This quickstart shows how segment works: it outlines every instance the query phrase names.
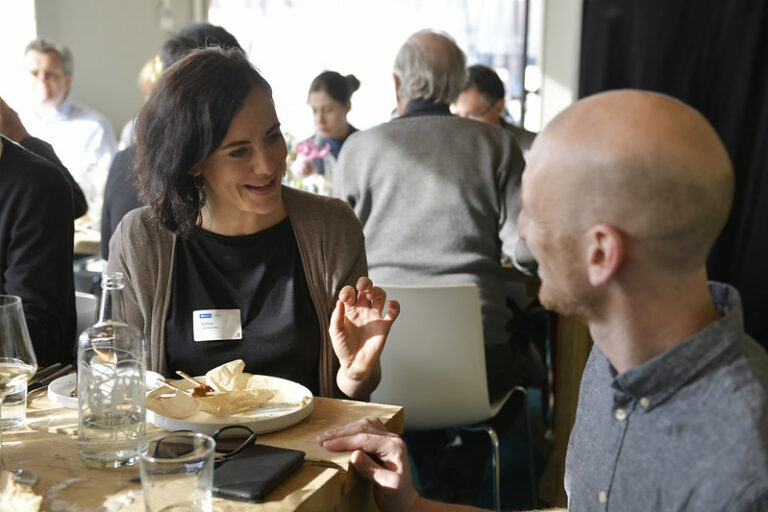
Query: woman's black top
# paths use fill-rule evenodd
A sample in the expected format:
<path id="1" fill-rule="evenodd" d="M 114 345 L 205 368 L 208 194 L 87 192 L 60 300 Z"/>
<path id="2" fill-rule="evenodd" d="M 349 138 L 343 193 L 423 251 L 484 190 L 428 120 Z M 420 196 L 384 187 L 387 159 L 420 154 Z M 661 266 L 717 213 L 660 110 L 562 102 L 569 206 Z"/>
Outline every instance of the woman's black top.
<path id="1" fill-rule="evenodd" d="M 205 231 L 190 239 L 179 238 L 176 243 L 171 302 L 166 322 L 166 353 L 169 371 L 182 370 L 192 375 L 203 375 L 212 368 L 235 359 L 244 359 L 246 372 L 282 377 L 301 383 L 317 394 L 320 345 L 320 331 L 316 311 L 311 299 L 297 243 L 290 221 L 288 217 L 276 225 L 258 233 L 244 236 L 224 236 Z M 242 339 L 195 341 L 192 324 L 211 321 L 211 313 L 204 310 L 239 310 Z"/>

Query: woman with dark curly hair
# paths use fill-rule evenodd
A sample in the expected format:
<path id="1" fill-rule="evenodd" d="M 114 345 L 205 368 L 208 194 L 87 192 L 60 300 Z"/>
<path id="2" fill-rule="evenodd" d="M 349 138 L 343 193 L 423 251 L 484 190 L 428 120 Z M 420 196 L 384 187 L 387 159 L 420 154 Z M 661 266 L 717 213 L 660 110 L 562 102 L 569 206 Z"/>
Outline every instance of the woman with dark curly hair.
<path id="1" fill-rule="evenodd" d="M 125 273 L 127 318 L 145 331 L 149 346 L 149 368 L 168 376 L 178 369 L 197 375 L 232 359 L 244 359 L 247 372 L 273 375 L 300 382 L 319 395 L 366 399 L 380 379 L 379 357 L 391 325 L 400 310 L 396 301 L 390 301 L 366 276 L 367 266 L 362 229 L 353 212 L 341 201 L 281 186 L 286 163 L 286 146 L 273 103 L 271 87 L 238 49 L 211 48 L 195 51 L 172 66 L 162 75 L 138 116 L 136 174 L 141 196 L 148 206 L 128 213 L 111 239 L 108 269 Z M 390 311 L 382 317 L 385 303 Z"/>

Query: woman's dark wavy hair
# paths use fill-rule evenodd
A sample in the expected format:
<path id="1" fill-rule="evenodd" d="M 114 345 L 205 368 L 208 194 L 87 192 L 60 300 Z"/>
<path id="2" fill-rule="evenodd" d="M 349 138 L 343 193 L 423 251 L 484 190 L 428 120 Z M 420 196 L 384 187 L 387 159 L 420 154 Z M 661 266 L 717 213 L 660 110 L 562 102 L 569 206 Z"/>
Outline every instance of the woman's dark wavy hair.
<path id="1" fill-rule="evenodd" d="M 167 228 L 179 236 L 190 237 L 198 231 L 199 197 L 191 171 L 205 160 L 221 143 L 234 116 L 240 108 L 246 96 L 256 87 L 265 91 L 268 97 L 272 98 L 272 88 L 247 59 L 240 49 L 234 48 L 225 49 L 215 47 L 193 51 L 164 72 L 156 84 L 150 97 L 140 110 L 137 121 L 137 151 L 135 159 L 135 170 L 140 197 L 151 209 L 158 220 Z"/>
<path id="2" fill-rule="evenodd" d="M 317 92 L 321 91 L 325 92 L 332 98 L 341 104 L 346 105 L 350 100 L 353 93 L 358 90 L 360 86 L 360 82 L 355 76 L 351 74 L 344 76 L 334 71 L 324 71 L 312 80 L 309 90 L 309 93 Z"/>

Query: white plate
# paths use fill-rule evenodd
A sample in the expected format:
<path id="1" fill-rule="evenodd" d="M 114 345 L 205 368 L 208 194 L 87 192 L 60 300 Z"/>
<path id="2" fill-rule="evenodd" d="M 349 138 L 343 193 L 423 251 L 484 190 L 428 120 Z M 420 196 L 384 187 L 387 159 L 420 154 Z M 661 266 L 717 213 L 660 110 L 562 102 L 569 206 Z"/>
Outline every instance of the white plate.
<path id="1" fill-rule="evenodd" d="M 78 409 L 78 400 L 77 396 L 71 397 L 70 393 L 75 389 L 77 381 L 77 375 L 74 373 L 57 378 L 48 385 L 47 391 L 47 395 L 50 401 L 56 404 L 69 408 Z M 163 379 L 160 374 L 152 371 L 146 371 L 147 390 L 153 390 L 159 386 L 158 381 Z"/>
<path id="2" fill-rule="evenodd" d="M 156 426 L 168 431 L 179 430 L 190 430 L 211 435 L 217 429 L 227 425 L 240 424 L 248 426 L 256 433 L 262 433 L 280 430 L 296 424 L 308 416 L 313 411 L 313 395 L 305 386 L 289 380 L 270 376 L 258 376 L 264 379 L 264 388 L 280 390 L 281 396 L 281 403 L 289 405 L 268 405 L 264 407 L 224 417 L 218 417 L 202 412 L 183 419 L 177 419 L 164 416 L 147 408 L 147 420 Z M 191 383 L 185 380 L 172 382 L 182 389 L 190 389 L 195 386 Z M 167 388 L 158 388 L 147 395 L 153 397 L 168 392 Z M 205 382 L 205 377 L 195 377 L 200 381 Z"/>

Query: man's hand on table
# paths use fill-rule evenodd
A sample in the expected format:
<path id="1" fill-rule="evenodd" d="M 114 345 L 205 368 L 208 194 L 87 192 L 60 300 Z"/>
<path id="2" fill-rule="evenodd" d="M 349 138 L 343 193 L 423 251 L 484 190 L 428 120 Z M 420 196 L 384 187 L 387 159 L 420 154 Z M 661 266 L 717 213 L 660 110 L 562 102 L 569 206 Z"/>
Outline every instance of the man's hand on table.
<path id="1" fill-rule="evenodd" d="M 476 508 L 460 505 L 451 505 L 427 500 L 418 495 L 414 487 L 405 442 L 398 436 L 388 431 L 379 419 L 361 419 L 338 429 L 329 431 L 317 437 L 318 444 L 331 451 L 353 451 L 350 460 L 356 471 L 364 478 L 374 482 L 374 496 L 377 504 L 383 512 L 465 512 L 481 510 Z"/>
<path id="2" fill-rule="evenodd" d="M 337 374 L 337 384 L 340 390 L 348 396 L 356 398 L 367 398 L 378 383 L 380 376 L 379 358 L 391 327 L 400 312 L 400 307 L 398 301 L 387 301 L 385 291 L 378 287 L 374 287 L 372 281 L 366 277 L 360 277 L 356 283 L 356 287 L 346 286 L 340 291 L 336 306 L 331 317 L 329 331 L 335 352 L 341 365 Z M 387 314 L 382 316 L 384 304 L 389 308 Z"/>
<path id="3" fill-rule="evenodd" d="M 418 505 L 421 499 L 413 487 L 405 442 L 398 436 L 388 431 L 379 419 L 362 419 L 335 430 L 329 431 L 317 437 L 318 444 L 331 451 L 354 451 L 351 457 L 351 463 L 362 477 L 375 483 L 374 494 L 377 503 L 384 512 L 393 511 L 419 511 Z M 379 461 L 374 461 L 368 454 L 375 456 Z"/>

